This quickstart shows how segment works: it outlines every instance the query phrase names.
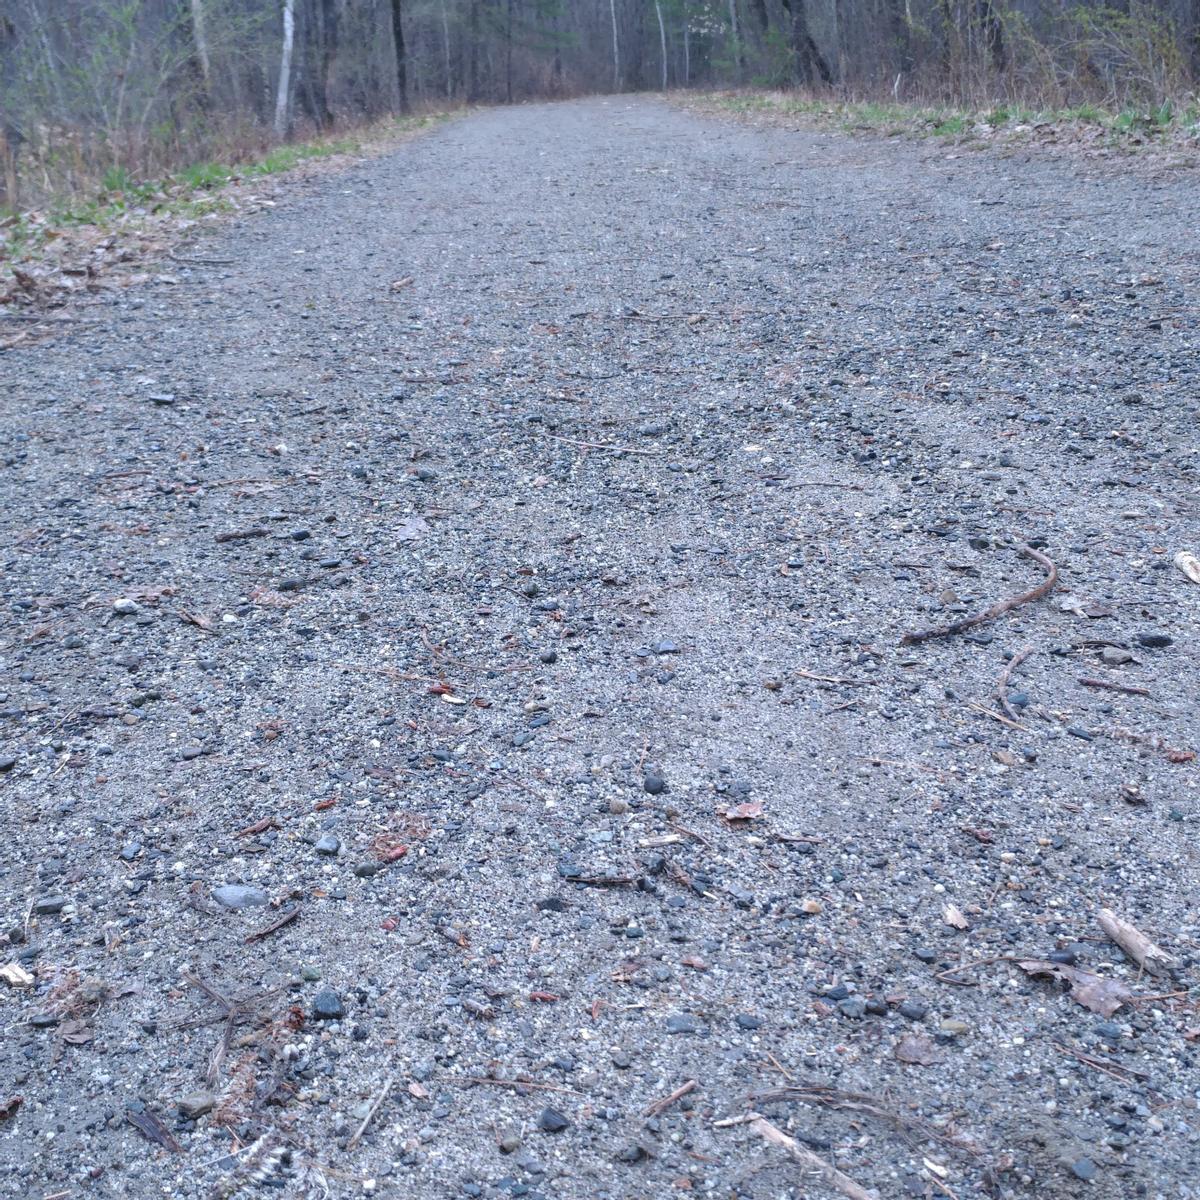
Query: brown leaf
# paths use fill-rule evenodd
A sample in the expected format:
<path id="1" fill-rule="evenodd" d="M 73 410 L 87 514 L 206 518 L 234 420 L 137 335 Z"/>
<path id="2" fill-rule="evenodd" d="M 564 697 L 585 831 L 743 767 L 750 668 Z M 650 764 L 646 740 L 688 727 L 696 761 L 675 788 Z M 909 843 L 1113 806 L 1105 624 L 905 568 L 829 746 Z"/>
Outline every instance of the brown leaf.
<path id="1" fill-rule="evenodd" d="M 0 1121 L 5 1121 L 10 1119 L 15 1116 L 23 1101 L 23 1097 L 19 1095 L 0 1100 Z"/>
<path id="2" fill-rule="evenodd" d="M 71 1044 L 84 1044 L 90 1042 L 93 1038 L 93 1032 L 83 1020 L 74 1019 L 63 1022 L 58 1029 L 58 1035 L 64 1041 Z"/>
<path id="3" fill-rule="evenodd" d="M 1103 977 L 1068 965 L 1042 960 L 1022 960 L 1017 965 L 1029 975 L 1048 975 L 1060 979 L 1069 985 L 1071 997 L 1084 1007 L 1106 1018 L 1112 1016 L 1121 1006 L 1133 999 L 1133 993 L 1120 981 Z"/>
<path id="4" fill-rule="evenodd" d="M 395 535 L 398 541 L 413 541 L 421 537 L 429 531 L 429 526 L 426 520 L 417 514 L 400 522 L 395 529 Z"/>
<path id="5" fill-rule="evenodd" d="M 761 802 L 753 801 L 747 801 L 718 811 L 727 820 L 749 820 L 761 816 L 764 810 Z"/>
<path id="6" fill-rule="evenodd" d="M 903 1036 L 895 1046 L 894 1053 L 897 1060 L 904 1063 L 927 1066 L 939 1062 L 939 1056 L 935 1047 L 931 1040 L 923 1034 L 910 1033 Z"/>
<path id="7" fill-rule="evenodd" d="M 960 930 L 968 930 L 970 927 L 968 920 L 959 908 L 952 904 L 946 904 L 943 909 L 942 915 L 945 923 Z"/>
<path id="8" fill-rule="evenodd" d="M 169 1150 L 176 1152 L 181 1151 L 181 1146 L 158 1118 L 149 1112 L 135 1112 L 127 1109 L 125 1114 L 127 1119 L 147 1139 Z"/>
<path id="9" fill-rule="evenodd" d="M 407 1085 L 407 1089 L 410 1095 L 422 1100 L 429 1099 L 430 1095 L 429 1091 L 418 1082 L 412 1081 Z"/>

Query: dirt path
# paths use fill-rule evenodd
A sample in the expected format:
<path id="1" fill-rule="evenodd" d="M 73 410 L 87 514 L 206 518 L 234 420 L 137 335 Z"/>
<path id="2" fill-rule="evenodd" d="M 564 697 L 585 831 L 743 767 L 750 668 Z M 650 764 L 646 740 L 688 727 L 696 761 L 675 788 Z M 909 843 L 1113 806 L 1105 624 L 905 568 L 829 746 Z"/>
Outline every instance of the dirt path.
<path id="1" fill-rule="evenodd" d="M 1195 1196 L 1197 891 L 1196 624 L 1200 590 L 1170 563 L 1177 549 L 1197 549 L 1199 191 L 1190 175 L 1118 178 L 911 143 L 731 127 L 640 100 L 497 109 L 454 124 L 211 240 L 203 255 L 232 260 L 94 307 L 71 339 L 3 356 L 4 621 L 0 633 L 0 917 L 32 987 L 0 985 L 0 1100 L 24 1098 L 0 1128 L 0 1194 L 113 1197 L 362 1194 L 415 1197 L 814 1197 L 820 1186 L 728 1118 L 755 1107 L 878 1196 Z M 1055 595 L 964 636 L 902 647 L 901 634 L 971 613 L 1042 578 L 1009 538 L 1041 545 L 1061 571 Z M 1051 956 L 1147 995 L 1103 1016 L 1005 960 Z M 1180 980 L 1140 978 L 1095 924 L 1103 904 L 1137 922 L 1176 956 Z M 872 1095 L 879 1112 L 748 1095 L 792 1082 Z M 1032 646 L 1009 686 L 1015 720 L 996 717 L 1004 655 Z M 657 1117 L 642 1112 L 690 1078 L 698 1087 Z M 1148 690 L 1149 696 L 1091 688 L 1081 676 Z M 147 1141 L 153 1115 L 178 1152 Z"/>

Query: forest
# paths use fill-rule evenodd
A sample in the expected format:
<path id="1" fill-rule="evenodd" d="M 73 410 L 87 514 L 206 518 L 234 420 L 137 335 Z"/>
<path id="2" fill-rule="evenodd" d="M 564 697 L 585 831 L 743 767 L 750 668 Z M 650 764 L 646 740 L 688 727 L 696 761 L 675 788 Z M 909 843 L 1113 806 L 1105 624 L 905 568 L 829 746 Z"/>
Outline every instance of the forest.
<path id="1" fill-rule="evenodd" d="M 1029 102 L 1059 107 L 1084 101 L 1156 110 L 1186 102 L 1200 77 L 1200 4 L 1195 0 L 1136 0 L 1115 4 L 1053 0 L 6 0 L 0 8 L 1 203 L 15 208 L 22 192 L 44 194 L 108 178 L 142 177 L 219 152 L 235 157 L 302 134 L 352 127 L 391 113 L 602 93 L 743 86 L 806 89 L 835 96 L 962 104 Z"/>

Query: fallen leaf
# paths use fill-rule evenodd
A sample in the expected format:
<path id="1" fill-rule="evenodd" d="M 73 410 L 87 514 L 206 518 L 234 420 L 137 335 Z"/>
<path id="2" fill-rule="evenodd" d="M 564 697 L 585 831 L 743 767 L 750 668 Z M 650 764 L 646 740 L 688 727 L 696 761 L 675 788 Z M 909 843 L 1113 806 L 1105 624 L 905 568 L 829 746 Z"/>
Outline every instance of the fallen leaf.
<path id="1" fill-rule="evenodd" d="M 1167 749 L 1166 756 L 1169 762 L 1179 764 L 1194 761 L 1197 756 L 1195 751 L 1179 749 Z"/>
<path id="2" fill-rule="evenodd" d="M 58 1029 L 59 1037 L 64 1041 L 71 1044 L 84 1044 L 90 1042 L 93 1038 L 93 1031 L 81 1020 L 74 1019 L 63 1022 Z"/>
<path id="3" fill-rule="evenodd" d="M 158 1118 L 149 1112 L 135 1112 L 126 1108 L 126 1119 L 137 1128 L 140 1133 L 149 1140 L 167 1149 L 177 1152 L 181 1151 L 181 1146 Z"/>
<path id="4" fill-rule="evenodd" d="M 1050 975 L 1070 985 L 1070 996 L 1084 1007 L 1106 1018 L 1112 1016 L 1121 1006 L 1133 999 L 1133 993 L 1120 981 L 1103 977 L 1068 965 L 1042 960 L 1021 960 L 1017 965 L 1029 975 Z"/>
<path id="5" fill-rule="evenodd" d="M 408 1093 L 418 1099 L 430 1099 L 430 1092 L 418 1082 L 412 1081 L 407 1086 Z"/>
<path id="6" fill-rule="evenodd" d="M 933 1042 L 923 1034 L 910 1033 L 903 1036 L 895 1046 L 894 1053 L 897 1060 L 904 1063 L 927 1066 L 932 1065 L 939 1061 L 939 1056 Z"/>
<path id="7" fill-rule="evenodd" d="M 960 930 L 968 930 L 970 927 L 968 920 L 957 906 L 950 904 L 946 904 L 943 909 L 942 915 L 945 923 Z"/>
<path id="8" fill-rule="evenodd" d="M 413 541 L 421 537 L 429 531 L 429 525 L 423 517 L 418 515 L 407 518 L 400 522 L 395 531 L 396 538 L 401 541 Z"/>
<path id="9" fill-rule="evenodd" d="M 23 1103 L 23 1096 L 17 1095 L 0 1101 L 0 1121 L 5 1121 L 10 1119 L 16 1115 L 16 1113 Z"/>
<path id="10" fill-rule="evenodd" d="M 727 820 L 747 820 L 759 817 L 763 812 L 763 806 L 761 802 L 753 801 L 748 801 L 718 811 Z"/>
<path id="11" fill-rule="evenodd" d="M 34 983 L 34 976 L 17 962 L 12 962 L 0 968 L 0 978 L 13 987 L 28 987 Z"/>
<path id="12" fill-rule="evenodd" d="M 532 991 L 529 996 L 530 1002 L 547 1003 L 554 1003 L 559 1000 L 559 996 L 555 994 L 543 991 Z"/>
<path id="13" fill-rule="evenodd" d="M 1179 551 L 1173 558 L 1174 565 L 1190 580 L 1194 583 L 1200 584 L 1200 561 L 1192 553 L 1185 551 Z"/>
<path id="14" fill-rule="evenodd" d="M 697 956 L 687 956 L 681 960 L 681 965 L 691 968 L 698 971 L 706 971 L 708 967 L 707 963 L 702 959 Z"/>

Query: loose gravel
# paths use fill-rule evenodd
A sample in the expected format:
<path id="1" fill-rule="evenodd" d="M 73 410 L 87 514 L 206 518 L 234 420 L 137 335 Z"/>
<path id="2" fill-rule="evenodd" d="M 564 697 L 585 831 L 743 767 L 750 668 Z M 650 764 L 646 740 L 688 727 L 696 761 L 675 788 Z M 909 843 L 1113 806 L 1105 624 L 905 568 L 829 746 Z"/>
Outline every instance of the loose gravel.
<path id="1" fill-rule="evenodd" d="M 731 1118 L 754 1110 L 878 1196 L 1188 1197 L 1198 1192 L 1196 622 L 1200 591 L 1171 561 L 1198 547 L 1197 187 L 1191 173 L 1098 172 L 1084 164 L 701 120 L 647 99 L 614 99 L 491 110 L 443 127 L 389 157 L 304 185 L 289 201 L 213 236 L 174 280 L 96 297 L 69 338 L 3 356 L 3 619 L 0 635 L 0 964 L 16 967 L 0 987 L 0 1194 L 27 1197 L 389 1196 L 419 1198 L 812 1197 L 825 1186 Z M 1043 578 L 1019 544 L 1043 549 L 1061 574 L 1055 593 L 959 636 L 902 646 L 901 635 L 966 616 Z M 1143 976 L 1098 929 L 1104 905 L 1141 927 L 1174 958 L 1173 975 Z M 1134 995 L 1106 1016 L 1020 958 L 1096 972 Z M 1008 685 L 1009 718 L 995 695 L 1007 658 L 1031 646 Z"/>

